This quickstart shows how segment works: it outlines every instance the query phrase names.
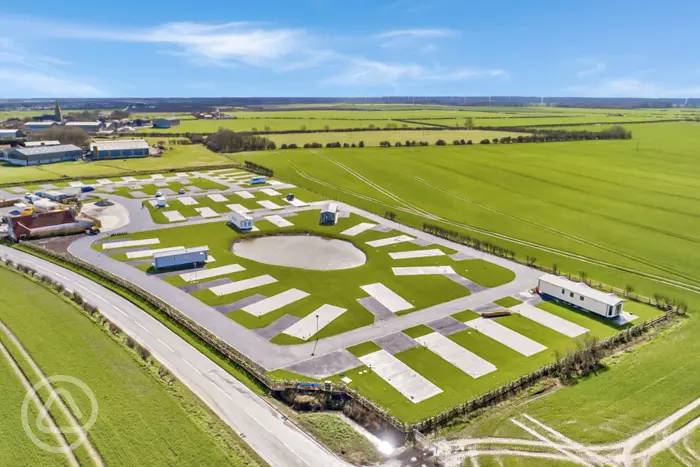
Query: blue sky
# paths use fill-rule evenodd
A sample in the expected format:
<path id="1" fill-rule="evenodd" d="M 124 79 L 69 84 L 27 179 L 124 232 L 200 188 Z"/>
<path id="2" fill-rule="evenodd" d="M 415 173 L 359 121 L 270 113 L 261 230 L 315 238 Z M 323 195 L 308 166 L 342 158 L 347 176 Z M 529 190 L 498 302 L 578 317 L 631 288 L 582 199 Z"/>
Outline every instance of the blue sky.
<path id="1" fill-rule="evenodd" d="M 642 97 L 700 97 L 700 27 L 700 1 L 546 1 L 542 0 L 498 1 L 319 0 L 287 2 L 202 0 L 125 0 L 100 2 L 41 0 L 24 1 L 4 0 L 0 4 L 0 98 L 31 97 L 304 96 L 467 95 L 599 96 Z"/>

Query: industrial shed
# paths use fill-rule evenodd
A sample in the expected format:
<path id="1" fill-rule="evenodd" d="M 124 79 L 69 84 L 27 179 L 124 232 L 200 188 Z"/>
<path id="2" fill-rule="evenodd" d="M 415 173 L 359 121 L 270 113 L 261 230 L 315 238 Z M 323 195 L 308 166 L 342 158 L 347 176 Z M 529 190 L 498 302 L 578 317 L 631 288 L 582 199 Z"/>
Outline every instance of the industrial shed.
<path id="1" fill-rule="evenodd" d="M 94 141 L 91 146 L 92 155 L 92 159 L 114 159 L 140 157 L 145 157 L 149 156 L 149 145 L 145 140 L 139 139 L 133 140 L 116 140 Z"/>
<path id="2" fill-rule="evenodd" d="M 28 132 L 38 132 L 45 131 L 57 125 L 56 121 L 32 121 L 24 123 L 24 129 Z"/>
<path id="3" fill-rule="evenodd" d="M 617 318 L 623 311 L 623 306 L 624 300 L 616 295 L 611 293 L 606 293 L 593 288 L 584 283 L 572 281 L 564 277 L 548 274 L 539 278 L 538 287 L 538 293 L 545 299 L 561 302 L 584 311 L 608 318 Z"/>
<path id="4" fill-rule="evenodd" d="M 82 149 L 74 145 L 68 144 L 63 145 L 32 147 L 16 147 L 11 149 L 6 156 L 6 161 L 11 164 L 23 166 L 36 165 L 66 161 L 74 161 L 79 159 L 85 153 Z"/>
<path id="5" fill-rule="evenodd" d="M 23 137 L 24 133 L 18 129 L 0 129 L 0 140 L 4 140 L 9 141 L 18 139 Z"/>
<path id="6" fill-rule="evenodd" d="M 75 127 L 80 128 L 89 133 L 96 133 L 103 129 L 103 123 L 99 121 L 71 121 L 65 123 L 65 127 Z"/>

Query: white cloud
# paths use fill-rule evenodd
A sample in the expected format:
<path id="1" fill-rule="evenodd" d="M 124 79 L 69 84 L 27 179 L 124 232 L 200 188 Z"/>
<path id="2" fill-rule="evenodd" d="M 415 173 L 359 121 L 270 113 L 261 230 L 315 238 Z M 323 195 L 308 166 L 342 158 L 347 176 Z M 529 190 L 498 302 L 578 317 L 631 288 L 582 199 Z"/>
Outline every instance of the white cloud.
<path id="1" fill-rule="evenodd" d="M 417 64 L 407 63 L 385 62 L 366 59 L 351 59 L 348 66 L 341 72 L 325 80 L 325 84 L 361 86 L 387 85 L 396 86 L 408 81 L 459 81 L 486 78 L 506 77 L 507 73 L 500 69 L 456 68 L 452 69 L 430 68 Z"/>
<path id="2" fill-rule="evenodd" d="M 0 68 L 0 88 L 5 95 L 28 97 L 100 97 L 106 95 L 103 91 L 94 86 L 71 78 L 33 70 L 12 68 Z"/>
<path id="3" fill-rule="evenodd" d="M 622 77 L 585 85 L 578 85 L 569 87 L 566 91 L 578 96 L 585 97 L 644 97 L 648 98 L 681 97 L 700 97 L 700 84 L 696 85 L 682 86 L 671 86 L 654 82 L 641 80 L 633 77 Z"/>
<path id="4" fill-rule="evenodd" d="M 430 28 L 419 28 L 415 29 L 401 29 L 385 31 L 376 35 L 379 39 L 406 39 L 437 38 L 452 37 L 458 34 L 456 31 L 450 29 Z"/>
<path id="5" fill-rule="evenodd" d="M 593 59 L 580 59 L 579 62 L 579 69 L 575 75 L 579 78 L 585 78 L 590 76 L 597 75 L 603 72 L 607 69 L 607 64 L 599 60 Z"/>

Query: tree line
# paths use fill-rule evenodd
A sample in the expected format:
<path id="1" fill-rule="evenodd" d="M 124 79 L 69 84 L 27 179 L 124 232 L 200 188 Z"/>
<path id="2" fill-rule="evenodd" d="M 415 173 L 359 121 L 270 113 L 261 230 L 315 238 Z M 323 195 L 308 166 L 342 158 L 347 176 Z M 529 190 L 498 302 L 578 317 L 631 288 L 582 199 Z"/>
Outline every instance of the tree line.
<path id="1" fill-rule="evenodd" d="M 216 132 L 206 137 L 205 144 L 211 151 L 222 153 L 229 153 L 245 151 L 268 150 L 276 149 L 275 143 L 267 138 L 260 136 L 241 134 L 228 129 L 221 128 Z"/>

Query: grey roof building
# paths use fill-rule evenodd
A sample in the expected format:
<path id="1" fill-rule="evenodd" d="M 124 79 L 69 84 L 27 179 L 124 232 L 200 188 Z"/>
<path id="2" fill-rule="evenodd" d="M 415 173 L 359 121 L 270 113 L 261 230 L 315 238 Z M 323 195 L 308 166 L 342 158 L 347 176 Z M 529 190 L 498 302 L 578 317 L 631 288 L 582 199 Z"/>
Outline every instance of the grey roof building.
<path id="1" fill-rule="evenodd" d="M 133 140 L 97 140 L 92 143 L 91 148 L 93 159 L 114 159 L 121 158 L 144 157 L 149 156 L 149 144 L 144 140 L 138 138 Z"/>
<path id="2" fill-rule="evenodd" d="M 74 145 L 67 144 L 62 145 L 31 147 L 16 147 L 11 149 L 6 156 L 6 161 L 11 164 L 16 165 L 36 165 L 66 161 L 73 161 L 78 159 L 85 153 L 82 149 Z"/>

